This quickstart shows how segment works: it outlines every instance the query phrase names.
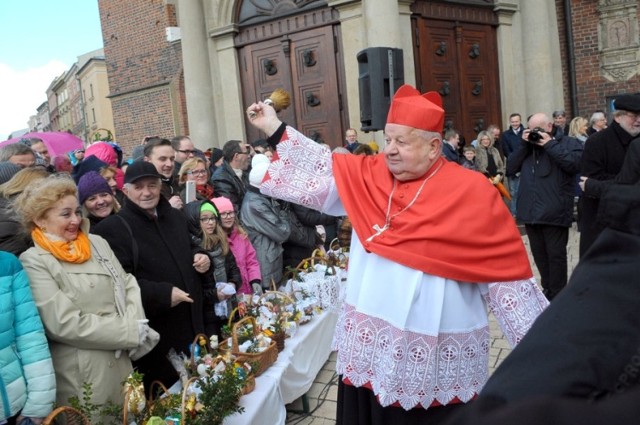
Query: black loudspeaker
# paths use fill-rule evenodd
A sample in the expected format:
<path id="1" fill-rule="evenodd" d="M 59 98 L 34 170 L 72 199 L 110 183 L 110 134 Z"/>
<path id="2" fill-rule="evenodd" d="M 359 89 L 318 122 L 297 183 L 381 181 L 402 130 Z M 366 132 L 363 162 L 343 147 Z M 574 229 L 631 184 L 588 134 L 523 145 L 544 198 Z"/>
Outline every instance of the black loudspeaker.
<path id="1" fill-rule="evenodd" d="M 365 132 L 376 131 L 384 129 L 391 100 L 397 90 L 404 82 L 403 49 L 383 47 L 373 47 L 360 51 L 357 55 L 359 74 L 358 80 L 359 84 L 360 116 L 361 130 Z"/>

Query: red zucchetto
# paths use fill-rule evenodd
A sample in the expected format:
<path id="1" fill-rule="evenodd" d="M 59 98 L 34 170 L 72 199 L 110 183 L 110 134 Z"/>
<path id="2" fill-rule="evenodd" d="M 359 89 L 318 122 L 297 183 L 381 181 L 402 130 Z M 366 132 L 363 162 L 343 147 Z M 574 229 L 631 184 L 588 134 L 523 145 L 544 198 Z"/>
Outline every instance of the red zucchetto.
<path id="1" fill-rule="evenodd" d="M 441 96 L 436 92 L 429 92 L 422 94 L 416 89 L 409 85 L 402 85 L 396 92 L 392 100 L 388 114 L 386 123 L 403 125 L 432 132 L 441 132 L 444 125 L 444 113 Z"/>

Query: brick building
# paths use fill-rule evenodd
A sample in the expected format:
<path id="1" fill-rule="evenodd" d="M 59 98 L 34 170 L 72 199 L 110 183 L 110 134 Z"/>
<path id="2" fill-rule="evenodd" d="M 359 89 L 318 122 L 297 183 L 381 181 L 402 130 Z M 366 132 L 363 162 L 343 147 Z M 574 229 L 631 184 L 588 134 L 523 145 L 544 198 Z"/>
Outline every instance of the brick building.
<path id="1" fill-rule="evenodd" d="M 99 4 L 116 130 L 120 143 L 128 147 L 147 135 L 190 134 L 199 148 L 219 146 L 230 139 L 252 140 L 260 135 L 246 125 L 243 113 L 248 104 L 281 86 L 290 91 L 294 105 L 282 114 L 287 122 L 333 146 L 341 144 L 345 128 L 360 128 L 359 65 L 356 54 L 368 48 L 381 46 L 401 49 L 405 82 L 443 93 L 448 125 L 460 129 L 467 140 L 473 140 L 477 131 L 495 123 L 506 128 L 509 114 L 516 111 L 525 116 L 535 112 L 565 109 L 571 118 L 576 113 L 587 117 L 596 109 L 608 109 L 608 100 L 619 94 L 640 91 L 640 47 L 638 39 L 638 4 L 636 0 L 389 0 L 376 1 L 348 0 L 263 1 L 237 0 L 157 0 L 133 2 L 99 0 Z M 167 29 L 179 26 L 182 38 L 167 40 Z M 383 140 L 380 130 L 361 136 L 361 140 Z"/>
<path id="2" fill-rule="evenodd" d="M 174 6 L 164 1 L 156 0 L 142 2 L 99 0 L 99 7 L 107 68 L 114 123 L 119 145 L 124 146 L 126 153 L 145 136 L 156 136 L 171 137 L 175 135 L 189 133 L 186 109 L 181 42 L 167 42 L 165 34 L 166 27 L 176 27 L 176 15 Z"/>
<path id="3" fill-rule="evenodd" d="M 617 95 L 625 93 L 640 93 L 640 44 L 639 33 L 640 9 L 636 0 L 556 0 L 558 23 L 561 43 L 564 102 L 567 112 L 573 115 L 580 115 L 588 118 L 596 110 L 611 111 L 609 102 Z M 575 58 L 572 72 L 571 57 Z"/>

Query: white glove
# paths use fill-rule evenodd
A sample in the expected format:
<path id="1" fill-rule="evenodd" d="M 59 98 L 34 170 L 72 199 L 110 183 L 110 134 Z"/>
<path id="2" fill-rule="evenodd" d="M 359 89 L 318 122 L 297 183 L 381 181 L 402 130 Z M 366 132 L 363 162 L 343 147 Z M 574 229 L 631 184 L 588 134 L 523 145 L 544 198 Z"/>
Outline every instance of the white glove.
<path id="1" fill-rule="evenodd" d="M 225 295 L 230 296 L 236 294 L 236 289 L 234 284 L 222 282 L 218 282 L 217 284 L 216 282 L 216 289 L 221 292 Z"/>

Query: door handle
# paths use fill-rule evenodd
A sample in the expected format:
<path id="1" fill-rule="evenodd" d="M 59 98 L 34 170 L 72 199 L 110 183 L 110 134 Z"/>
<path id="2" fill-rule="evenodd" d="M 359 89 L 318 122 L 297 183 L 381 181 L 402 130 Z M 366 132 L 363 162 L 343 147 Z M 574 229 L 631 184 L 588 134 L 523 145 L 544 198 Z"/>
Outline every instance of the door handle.
<path id="1" fill-rule="evenodd" d="M 315 59 L 313 54 L 313 50 L 309 49 L 305 49 L 302 54 L 303 62 L 304 66 L 308 67 L 312 67 L 313 66 L 317 63 Z"/>
<path id="2" fill-rule="evenodd" d="M 313 107 L 320 105 L 321 101 L 311 92 L 307 92 L 306 97 L 307 105 Z"/>
<path id="3" fill-rule="evenodd" d="M 266 74 L 270 76 L 275 75 L 277 72 L 277 68 L 273 60 L 269 59 L 264 59 L 263 62 L 263 67 Z"/>

